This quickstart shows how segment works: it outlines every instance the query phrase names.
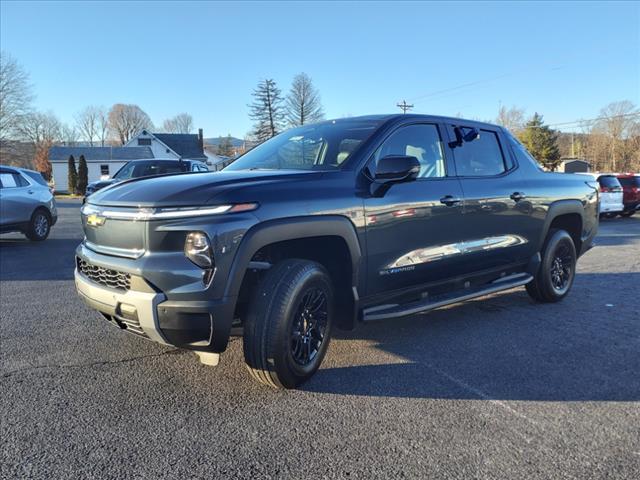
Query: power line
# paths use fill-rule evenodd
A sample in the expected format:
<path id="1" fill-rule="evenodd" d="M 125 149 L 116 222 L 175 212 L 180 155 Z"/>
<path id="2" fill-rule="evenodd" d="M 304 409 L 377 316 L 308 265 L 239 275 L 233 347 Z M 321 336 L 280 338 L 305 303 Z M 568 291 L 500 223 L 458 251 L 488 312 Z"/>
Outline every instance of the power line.
<path id="1" fill-rule="evenodd" d="M 407 104 L 407 103 L 404 99 L 402 102 L 397 104 L 397 108 L 398 107 L 406 114 L 408 110 L 409 110 L 415 107 L 414 106 L 413 104 Z"/>
<path id="2" fill-rule="evenodd" d="M 640 112 L 634 112 L 632 113 L 623 114 L 608 116 L 604 116 L 588 119 L 581 119 L 569 122 L 563 122 L 550 124 L 546 124 L 538 128 L 550 127 L 565 126 L 573 125 L 577 126 L 581 126 L 581 124 L 587 124 L 602 120 L 640 116 Z M 536 128 L 532 126 L 527 127 L 525 124 L 524 128 Z"/>

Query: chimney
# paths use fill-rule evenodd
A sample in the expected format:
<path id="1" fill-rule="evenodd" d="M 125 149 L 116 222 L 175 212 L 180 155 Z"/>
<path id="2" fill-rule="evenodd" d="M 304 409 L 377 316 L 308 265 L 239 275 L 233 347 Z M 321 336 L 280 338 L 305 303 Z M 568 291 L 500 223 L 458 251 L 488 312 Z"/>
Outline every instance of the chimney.
<path id="1" fill-rule="evenodd" d="M 201 151 L 204 152 L 203 135 L 203 130 L 201 127 L 198 131 L 198 140 L 199 146 Z"/>

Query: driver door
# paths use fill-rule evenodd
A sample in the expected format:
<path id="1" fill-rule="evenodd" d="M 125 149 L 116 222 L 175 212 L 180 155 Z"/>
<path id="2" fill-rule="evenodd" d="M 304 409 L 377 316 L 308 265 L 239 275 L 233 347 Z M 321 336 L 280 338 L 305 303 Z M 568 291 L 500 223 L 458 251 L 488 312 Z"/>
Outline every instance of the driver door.
<path id="1" fill-rule="evenodd" d="M 369 169 L 375 172 L 375 165 L 380 158 L 390 155 L 408 155 L 416 157 L 421 164 L 417 180 L 393 185 L 382 198 L 365 198 L 365 209 L 368 262 L 367 294 L 371 295 L 415 286 L 456 276 L 463 271 L 464 262 L 460 255 L 456 255 L 456 243 L 463 240 L 463 192 L 450 159 L 446 159 L 441 127 L 433 123 L 418 123 L 399 127 L 387 137 L 376 151 L 369 164 Z"/>

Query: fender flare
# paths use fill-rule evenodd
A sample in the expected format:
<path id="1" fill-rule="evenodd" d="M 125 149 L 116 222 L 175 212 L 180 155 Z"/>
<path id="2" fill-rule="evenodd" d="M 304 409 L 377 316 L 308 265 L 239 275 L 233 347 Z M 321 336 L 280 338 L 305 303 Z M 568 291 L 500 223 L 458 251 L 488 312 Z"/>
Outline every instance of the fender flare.
<path id="1" fill-rule="evenodd" d="M 237 298 L 249 263 L 257 251 L 267 245 L 283 241 L 323 236 L 336 236 L 344 239 L 349 251 L 352 265 L 352 274 L 351 285 L 355 288 L 359 287 L 362 253 L 355 227 L 351 221 L 344 216 L 336 215 L 321 215 L 316 216 L 293 217 L 262 222 L 249 229 L 245 234 L 236 253 L 227 279 L 224 296 L 226 298 Z"/>
<path id="2" fill-rule="evenodd" d="M 564 200 L 559 200 L 552 203 L 550 205 L 545 218 L 543 227 L 540 238 L 538 240 L 537 251 L 541 251 L 542 247 L 547 236 L 552 222 L 556 218 L 559 216 L 569 214 L 577 214 L 580 216 L 583 227 L 584 225 L 584 207 L 581 201 L 576 199 L 566 199 Z M 582 237 L 582 232 L 580 232 L 580 236 Z"/>

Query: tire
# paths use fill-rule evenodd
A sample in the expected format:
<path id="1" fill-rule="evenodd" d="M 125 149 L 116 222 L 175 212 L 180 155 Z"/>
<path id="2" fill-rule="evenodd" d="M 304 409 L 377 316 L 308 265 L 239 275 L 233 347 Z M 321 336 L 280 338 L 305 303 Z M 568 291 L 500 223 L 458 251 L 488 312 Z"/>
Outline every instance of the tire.
<path id="1" fill-rule="evenodd" d="M 269 270 L 258 286 L 251 300 L 244 325 L 243 346 L 245 361 L 251 374 L 257 381 L 274 388 L 296 388 L 310 378 L 319 367 L 326 353 L 330 341 L 334 303 L 334 294 L 330 278 L 324 267 L 315 262 L 297 259 L 288 259 L 277 264 Z"/>
<path id="2" fill-rule="evenodd" d="M 603 214 L 604 218 L 611 219 L 615 218 L 618 214 L 619 213 L 613 212 L 608 212 L 610 213 L 605 213 Z"/>
<path id="3" fill-rule="evenodd" d="M 628 210 L 630 211 L 621 212 L 620 215 L 622 217 L 626 217 L 626 218 L 630 217 L 635 214 L 636 210 Z"/>
<path id="4" fill-rule="evenodd" d="M 51 227 L 51 218 L 48 212 L 41 208 L 35 211 L 32 215 L 26 235 L 29 240 L 34 241 L 44 241 L 49 235 Z"/>
<path id="5" fill-rule="evenodd" d="M 577 258 L 575 246 L 572 237 L 564 230 L 554 229 L 549 232 L 542 253 L 542 260 L 533 280 L 526 285 L 526 289 L 529 295 L 535 300 L 542 303 L 551 303 L 560 301 L 570 292 L 575 276 Z"/>

